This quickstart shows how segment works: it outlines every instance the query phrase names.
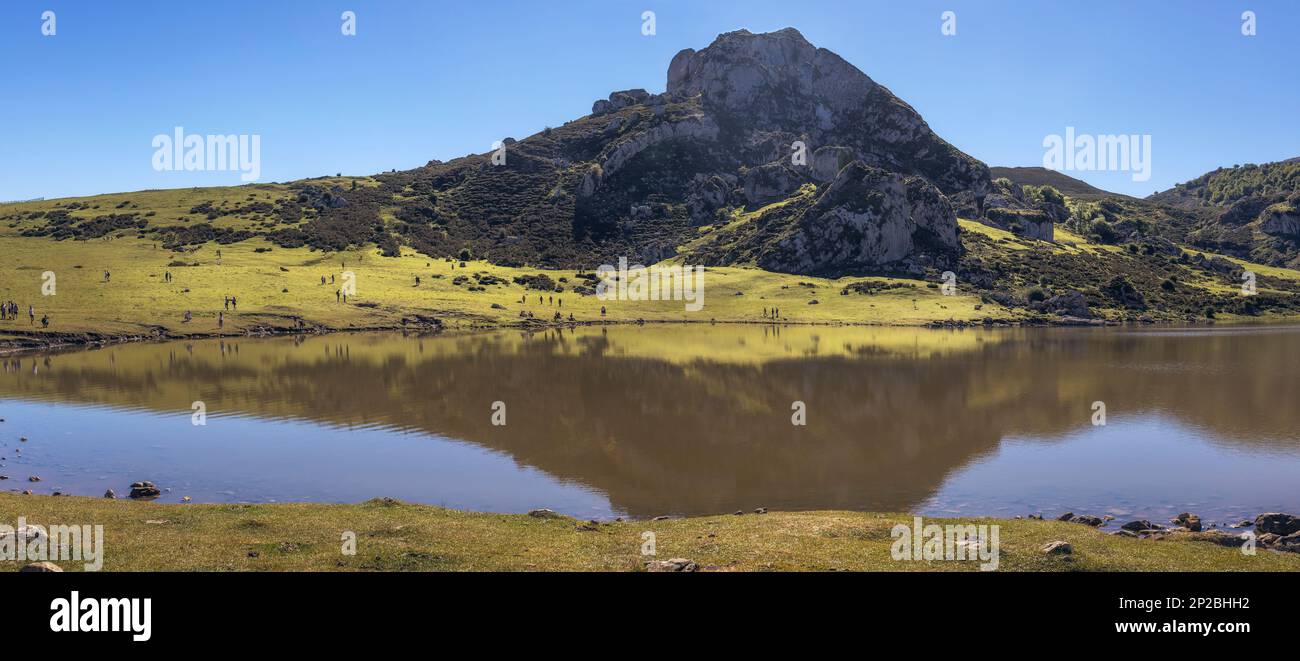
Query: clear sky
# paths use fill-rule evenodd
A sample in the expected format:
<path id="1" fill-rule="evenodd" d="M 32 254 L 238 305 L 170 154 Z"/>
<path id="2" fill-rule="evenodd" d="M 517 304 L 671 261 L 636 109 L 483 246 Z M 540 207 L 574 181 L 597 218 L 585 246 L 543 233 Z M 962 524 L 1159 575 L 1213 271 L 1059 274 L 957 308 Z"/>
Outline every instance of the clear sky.
<path id="1" fill-rule="evenodd" d="M 707 46 L 718 33 L 743 27 L 757 32 L 795 26 L 815 45 L 835 51 L 916 108 L 941 136 L 989 165 L 1042 165 L 1044 137 L 1074 126 L 1079 133 L 1152 135 L 1151 181 L 1133 182 L 1130 173 L 1070 173 L 1106 189 L 1143 196 L 1219 166 L 1300 157 L 1300 2 L 1277 0 L 1031 2 L 1027 0 L 857 1 L 593 0 L 244 0 L 200 1 L 3 0 L 0 14 L 0 201 L 241 182 L 234 172 L 159 172 L 152 169 L 153 137 L 181 125 L 188 133 L 261 135 L 261 182 L 339 173 L 364 175 L 487 150 L 505 136 L 520 138 L 590 112 L 591 102 L 621 88 L 663 91 L 668 60 L 681 48 Z M 942 12 L 956 12 L 957 35 L 941 35 Z M 341 35 L 343 11 L 355 11 L 357 36 Z M 1257 14 L 1257 35 L 1241 35 L 1244 10 Z M 655 11 L 656 35 L 642 36 L 642 12 Z M 42 12 L 54 11 L 56 35 L 42 36 Z"/>

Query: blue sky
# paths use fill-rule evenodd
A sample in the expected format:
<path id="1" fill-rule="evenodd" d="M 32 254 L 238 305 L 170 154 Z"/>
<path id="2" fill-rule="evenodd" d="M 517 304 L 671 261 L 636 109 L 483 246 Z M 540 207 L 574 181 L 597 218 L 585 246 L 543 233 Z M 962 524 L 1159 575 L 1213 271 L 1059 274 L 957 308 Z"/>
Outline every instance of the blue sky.
<path id="1" fill-rule="evenodd" d="M 0 9 L 0 200 L 240 183 L 237 172 L 154 172 L 152 138 L 177 126 L 198 134 L 259 134 L 262 142 L 262 181 L 282 181 L 325 174 L 370 174 L 488 150 L 495 139 L 520 137 L 589 113 L 592 101 L 614 90 L 639 87 L 662 92 L 669 60 L 681 48 L 706 46 L 718 33 L 744 27 L 756 32 L 794 26 L 816 45 L 835 51 L 916 108 L 942 137 L 990 165 L 1041 165 L 1044 137 L 1074 126 L 1079 133 L 1152 135 L 1152 179 L 1135 183 L 1129 173 L 1069 173 L 1110 190 L 1143 196 L 1222 165 L 1300 157 L 1300 3 L 1286 1 L 1068 2 L 997 0 L 923 2 L 569 0 L 537 1 L 343 0 L 192 1 L 5 0 Z M 342 36 L 340 15 L 347 9 L 357 13 L 357 36 Z M 951 9 L 957 16 L 957 35 L 940 34 L 941 14 Z M 1257 35 L 1241 36 L 1241 12 L 1257 14 Z M 41 13 L 55 11 L 57 35 L 41 35 Z M 641 35 L 642 11 L 656 12 L 656 35 Z"/>

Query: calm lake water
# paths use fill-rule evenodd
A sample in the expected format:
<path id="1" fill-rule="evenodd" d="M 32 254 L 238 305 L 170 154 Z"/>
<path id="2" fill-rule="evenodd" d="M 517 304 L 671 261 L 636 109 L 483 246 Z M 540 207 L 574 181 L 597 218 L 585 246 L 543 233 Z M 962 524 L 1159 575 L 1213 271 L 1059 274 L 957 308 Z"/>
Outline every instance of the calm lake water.
<path id="1" fill-rule="evenodd" d="M 543 507 L 582 517 L 723 513 L 743 509 L 839 509 L 1003 516 L 1071 512 L 1160 519 L 1187 510 L 1222 524 L 1267 511 L 1300 511 L 1300 327 L 1243 327 L 1189 330 L 1053 329 L 927 329 L 676 325 L 437 337 L 376 334 L 145 344 L 0 359 L 0 459 L 1 489 L 100 496 L 107 487 L 124 496 L 131 482 L 147 478 L 166 490 L 162 502 L 358 501 L 380 496 L 474 510 L 517 512 Z M 806 426 L 790 424 L 795 400 L 806 404 Z M 1105 402 L 1106 425 L 1093 425 L 1093 403 Z M 493 402 L 505 404 L 506 425 L 493 425 Z M 206 425 L 193 425 L 193 402 L 206 406 Z"/>

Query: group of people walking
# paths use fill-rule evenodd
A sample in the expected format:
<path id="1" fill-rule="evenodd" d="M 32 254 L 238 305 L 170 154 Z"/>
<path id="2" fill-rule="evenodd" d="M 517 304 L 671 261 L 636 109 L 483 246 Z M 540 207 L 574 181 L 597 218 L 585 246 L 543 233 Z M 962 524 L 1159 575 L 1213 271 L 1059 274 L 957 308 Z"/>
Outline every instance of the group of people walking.
<path id="1" fill-rule="evenodd" d="M 19 319 L 20 311 L 20 307 L 15 301 L 8 301 L 0 304 L 0 320 L 6 320 L 10 321 Z M 29 325 L 34 325 L 36 321 L 36 314 L 33 306 L 29 305 L 27 308 L 27 315 L 29 318 Z M 41 316 L 41 322 L 43 327 L 48 327 L 50 322 L 48 314 Z"/>

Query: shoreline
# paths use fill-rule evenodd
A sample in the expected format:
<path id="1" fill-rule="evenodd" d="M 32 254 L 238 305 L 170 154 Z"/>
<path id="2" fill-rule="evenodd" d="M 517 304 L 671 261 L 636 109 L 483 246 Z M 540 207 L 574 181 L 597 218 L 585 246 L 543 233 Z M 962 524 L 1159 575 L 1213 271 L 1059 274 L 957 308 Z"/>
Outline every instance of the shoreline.
<path id="1" fill-rule="evenodd" d="M 890 328 L 912 328 L 933 330 L 981 328 L 1153 328 L 1200 329 L 1217 326 L 1282 326 L 1300 323 L 1300 315 L 1263 320 L 1209 320 L 1201 322 L 1145 321 L 1064 318 L 1054 319 L 992 319 L 980 322 L 956 320 L 903 323 L 842 320 L 832 321 L 758 321 L 737 319 L 683 320 L 659 320 L 553 321 L 537 319 L 519 323 L 489 324 L 450 327 L 440 324 L 385 325 L 338 328 L 317 325 L 305 328 L 260 327 L 239 332 L 178 334 L 158 330 L 151 334 L 134 333 L 118 334 L 92 332 L 27 331 L 0 328 L 0 357 L 104 347 L 133 343 L 223 339 L 253 339 L 292 336 L 379 333 L 417 334 L 427 336 L 448 336 L 507 331 L 535 332 L 583 327 L 667 325 L 721 325 Z M 16 343 L 12 338 L 30 338 L 30 343 Z"/>
<path id="2" fill-rule="evenodd" d="M 642 520 L 584 521 L 540 509 L 528 514 L 495 514 L 454 510 L 381 498 L 348 505 L 285 503 L 257 505 L 173 504 L 67 496 L 39 497 L 0 493 L 0 524 L 15 525 L 19 516 L 29 525 L 103 525 L 103 571 L 980 571 L 980 560 L 914 560 L 893 554 L 899 528 L 915 525 L 913 514 L 844 511 L 772 512 Z M 996 526 L 999 530 L 998 571 L 1300 571 L 1300 553 L 1261 546 L 1252 556 L 1226 543 L 1231 534 L 1168 530 L 1147 535 L 1106 533 L 1089 525 L 1058 520 L 925 517 L 924 524 Z M 82 571 L 78 561 L 56 562 L 65 571 Z M 0 570 L 18 570 L 21 562 L 0 559 Z"/>

